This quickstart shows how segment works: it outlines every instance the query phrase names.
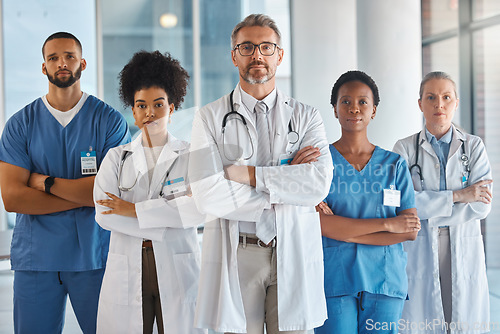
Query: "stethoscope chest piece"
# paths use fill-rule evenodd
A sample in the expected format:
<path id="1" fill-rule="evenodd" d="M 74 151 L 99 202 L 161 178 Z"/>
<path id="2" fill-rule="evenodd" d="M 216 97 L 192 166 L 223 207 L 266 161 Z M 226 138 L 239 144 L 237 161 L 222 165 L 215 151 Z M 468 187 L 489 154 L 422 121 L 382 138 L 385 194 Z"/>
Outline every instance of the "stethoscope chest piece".
<path id="1" fill-rule="evenodd" d="M 464 166 L 468 166 L 469 164 L 469 160 L 466 154 L 464 152 L 461 156 L 462 163 Z"/>
<path id="2" fill-rule="evenodd" d="M 299 136 L 297 132 L 295 131 L 289 131 L 287 135 L 288 142 L 291 144 L 294 144 L 298 142 L 299 138 Z"/>

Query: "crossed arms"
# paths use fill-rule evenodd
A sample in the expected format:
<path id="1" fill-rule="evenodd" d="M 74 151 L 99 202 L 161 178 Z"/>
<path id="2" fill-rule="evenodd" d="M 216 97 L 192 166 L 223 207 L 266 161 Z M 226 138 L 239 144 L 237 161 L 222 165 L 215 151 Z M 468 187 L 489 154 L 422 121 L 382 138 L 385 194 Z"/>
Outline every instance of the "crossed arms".
<path id="1" fill-rule="evenodd" d="M 76 179 L 70 179 L 56 178 L 54 184 L 51 188 L 51 194 L 45 193 L 45 187 L 44 182 L 48 175 L 32 173 L 27 169 L 3 162 L 0 162 L 0 186 L 5 208 L 7 212 L 15 212 L 23 214 L 40 215 L 64 211 L 85 206 L 94 207 L 92 193 L 95 177 L 93 176 Z"/>

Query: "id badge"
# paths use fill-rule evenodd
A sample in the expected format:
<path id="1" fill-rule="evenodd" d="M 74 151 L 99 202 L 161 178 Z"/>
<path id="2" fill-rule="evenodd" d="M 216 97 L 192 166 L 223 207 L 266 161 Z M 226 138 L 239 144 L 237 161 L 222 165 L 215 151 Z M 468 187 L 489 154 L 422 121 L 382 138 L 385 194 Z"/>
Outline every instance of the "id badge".
<path id="1" fill-rule="evenodd" d="M 186 193 L 187 190 L 184 177 L 180 177 L 175 179 L 169 180 L 167 180 L 164 185 L 165 186 L 164 193 L 166 196 L 173 195 L 177 195 L 181 194 Z"/>
<path id="2" fill-rule="evenodd" d="M 97 172 L 97 166 L 96 151 L 82 151 L 81 154 L 81 174 L 84 175 L 95 175 Z"/>
<path id="3" fill-rule="evenodd" d="M 464 173 L 463 171 L 461 180 L 462 184 L 462 188 L 466 188 L 468 185 L 468 179 L 469 173 L 465 172 Z"/>
<path id="4" fill-rule="evenodd" d="M 386 206 L 400 207 L 400 203 L 401 195 L 399 190 L 395 190 L 393 184 L 392 186 L 391 184 L 390 189 L 384 189 L 384 194 L 383 205 Z"/>
<path id="5" fill-rule="evenodd" d="M 291 161 L 293 160 L 294 156 L 293 154 L 283 154 L 279 156 L 278 166 L 279 165 L 290 165 Z"/>

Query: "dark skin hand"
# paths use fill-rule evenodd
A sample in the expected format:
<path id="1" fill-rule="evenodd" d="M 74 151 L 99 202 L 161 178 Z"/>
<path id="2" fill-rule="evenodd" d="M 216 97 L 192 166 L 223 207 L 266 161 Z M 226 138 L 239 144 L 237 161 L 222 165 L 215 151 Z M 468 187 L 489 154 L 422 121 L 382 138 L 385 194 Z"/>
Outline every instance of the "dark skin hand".
<path id="1" fill-rule="evenodd" d="M 117 196 L 108 192 L 105 194 L 109 196 L 109 199 L 101 200 L 97 200 L 96 203 L 103 206 L 110 208 L 110 210 L 101 212 L 103 214 L 115 214 L 123 216 L 137 218 L 135 207 L 135 204 L 121 199 Z"/>

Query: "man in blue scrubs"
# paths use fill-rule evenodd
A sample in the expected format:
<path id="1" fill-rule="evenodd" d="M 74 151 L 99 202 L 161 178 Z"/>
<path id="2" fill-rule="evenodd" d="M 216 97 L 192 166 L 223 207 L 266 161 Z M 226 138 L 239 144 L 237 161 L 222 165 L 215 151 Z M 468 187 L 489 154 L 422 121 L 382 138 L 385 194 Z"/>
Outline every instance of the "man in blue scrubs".
<path id="1" fill-rule="evenodd" d="M 17 213 L 11 249 L 11 264 L 14 271 L 14 325 L 16 333 L 62 333 L 66 301 L 68 295 L 83 333 L 95 333 L 98 299 L 109 243 L 109 232 L 102 230 L 94 220 L 95 213 L 92 195 L 95 174 L 108 149 L 125 143 L 130 140 L 127 124 L 120 113 L 95 97 L 81 91 L 80 84 L 81 73 L 86 67 L 86 61 L 82 57 L 82 47 L 77 38 L 70 33 L 60 32 L 48 37 L 42 48 L 43 58 L 42 71 L 49 79 L 49 93 L 25 107 L 11 117 L 6 124 L 0 140 L 0 186 L 6 211 Z"/>

